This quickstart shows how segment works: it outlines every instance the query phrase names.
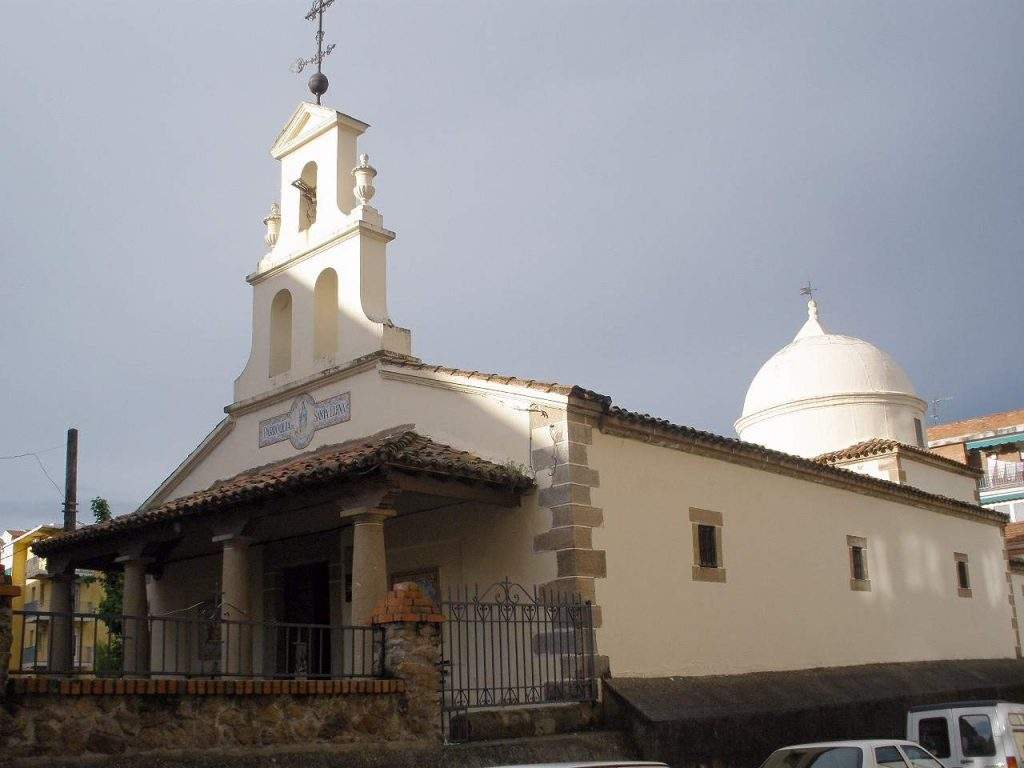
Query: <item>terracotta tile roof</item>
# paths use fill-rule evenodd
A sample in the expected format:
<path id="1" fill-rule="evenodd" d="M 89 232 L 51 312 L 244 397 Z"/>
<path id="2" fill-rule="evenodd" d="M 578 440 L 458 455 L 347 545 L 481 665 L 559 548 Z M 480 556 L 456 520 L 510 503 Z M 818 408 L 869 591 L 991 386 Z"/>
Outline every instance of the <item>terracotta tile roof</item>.
<path id="1" fill-rule="evenodd" d="M 61 534 L 34 545 L 34 551 L 42 555 L 56 551 L 68 544 L 95 539 L 145 526 L 154 522 L 172 520 L 274 495 L 294 489 L 345 481 L 379 472 L 395 471 L 418 474 L 433 474 L 470 483 L 480 483 L 520 492 L 533 486 L 533 480 L 515 470 L 433 441 L 413 431 L 398 431 L 324 447 L 276 463 L 254 468 L 217 483 L 206 489 L 170 501 L 152 509 L 144 509 L 98 524 L 87 526 L 66 534 Z"/>
<path id="2" fill-rule="evenodd" d="M 962 463 L 921 448 L 890 439 L 872 439 L 852 445 L 846 448 L 820 455 L 814 458 L 815 462 L 831 465 L 844 461 L 868 458 L 894 452 L 907 453 L 927 461 L 947 466 L 952 470 L 962 474 L 982 475 L 981 471 L 973 469 Z"/>
<path id="3" fill-rule="evenodd" d="M 1007 548 L 1016 550 L 1024 548 L 1024 522 L 1020 523 L 1008 523 L 1005 528 L 1005 537 Z"/>
<path id="4" fill-rule="evenodd" d="M 927 435 L 929 441 L 934 441 L 958 437 L 968 438 L 974 435 L 1024 425 L 1024 409 L 986 415 L 933 426 L 928 428 Z"/>
<path id="5" fill-rule="evenodd" d="M 801 473 L 813 474 L 832 481 L 834 485 L 880 491 L 890 496 L 902 497 L 908 502 L 924 503 L 993 522 L 1005 522 L 1006 515 L 997 511 L 921 490 L 914 487 L 867 476 L 817 461 L 769 449 L 759 445 L 676 424 L 650 415 L 631 411 L 612 404 L 612 398 L 582 387 L 428 364 L 411 358 L 392 358 L 388 363 L 414 369 L 554 392 L 594 403 L 602 413 L 646 430 L 659 431 L 677 438 L 738 456 L 757 463 L 789 468 Z M 948 459 L 961 471 L 964 465 Z M 947 460 L 926 451 L 921 451 L 931 457 Z"/>
<path id="6" fill-rule="evenodd" d="M 386 361 L 390 364 L 432 373 L 475 379 L 475 380 L 538 390 L 543 392 L 559 394 L 581 399 L 611 404 L 611 397 L 578 386 L 498 374 L 431 364 L 407 358 L 397 358 Z"/>
<path id="7" fill-rule="evenodd" d="M 741 457 L 753 466 L 767 467 L 772 466 L 790 470 L 803 475 L 815 475 L 835 486 L 881 492 L 890 497 L 901 497 L 908 503 L 923 502 L 932 507 L 941 507 L 957 513 L 994 522 L 1005 522 L 1008 516 L 997 511 L 918 489 L 912 486 L 894 483 L 764 447 L 759 445 L 672 423 L 666 420 L 612 406 L 605 411 L 610 416 L 651 431 L 661 432 L 691 443 L 698 447 L 707 447 L 715 451 Z"/>

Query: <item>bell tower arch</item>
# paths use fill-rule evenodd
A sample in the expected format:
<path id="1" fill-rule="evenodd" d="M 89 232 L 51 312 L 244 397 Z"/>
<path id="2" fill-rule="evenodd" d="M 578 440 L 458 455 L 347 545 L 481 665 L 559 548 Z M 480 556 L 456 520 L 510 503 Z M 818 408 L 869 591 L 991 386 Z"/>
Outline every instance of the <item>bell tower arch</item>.
<path id="1" fill-rule="evenodd" d="M 265 241 L 270 248 L 247 278 L 253 289 L 252 347 L 247 365 L 235 382 L 235 403 L 267 396 L 374 352 L 411 355 L 411 332 L 393 325 L 387 310 L 387 246 L 396 235 L 384 227 L 382 214 L 368 203 L 375 193 L 374 179 L 377 174 L 366 155 L 358 155 L 358 139 L 370 126 L 347 115 L 320 105 L 302 102 L 284 127 L 270 151 L 280 165 L 280 202 L 271 206 Z"/>

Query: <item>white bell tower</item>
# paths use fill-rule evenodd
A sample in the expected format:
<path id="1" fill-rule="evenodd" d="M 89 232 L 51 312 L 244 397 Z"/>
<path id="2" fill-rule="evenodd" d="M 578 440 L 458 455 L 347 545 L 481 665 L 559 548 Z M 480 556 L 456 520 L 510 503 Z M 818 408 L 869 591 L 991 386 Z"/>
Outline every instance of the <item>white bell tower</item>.
<path id="1" fill-rule="evenodd" d="M 381 351 L 411 355 L 411 333 L 392 324 L 387 311 L 386 246 L 396 235 L 383 227 L 382 215 L 368 203 L 375 193 L 373 182 L 376 173 L 366 155 L 357 156 L 357 140 L 369 125 L 329 108 L 305 102 L 299 105 L 271 148 L 271 155 L 281 163 L 280 205 L 274 204 L 266 220 L 266 242 L 270 249 L 247 280 L 253 287 L 253 320 L 252 347 L 248 363 L 235 382 L 236 403 L 308 381 L 359 358 Z"/>

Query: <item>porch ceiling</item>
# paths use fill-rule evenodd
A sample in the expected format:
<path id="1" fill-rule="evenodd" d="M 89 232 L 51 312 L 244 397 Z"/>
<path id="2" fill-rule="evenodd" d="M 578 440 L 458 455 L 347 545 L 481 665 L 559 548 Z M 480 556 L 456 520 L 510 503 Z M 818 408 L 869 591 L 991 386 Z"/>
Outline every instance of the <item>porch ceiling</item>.
<path id="1" fill-rule="evenodd" d="M 288 535 L 315 532 L 339 527 L 339 510 L 374 492 L 387 492 L 399 514 L 411 513 L 457 501 L 473 501 L 504 506 L 517 506 L 520 495 L 534 486 L 533 480 L 519 471 L 433 441 L 411 430 L 388 432 L 307 452 L 283 461 L 251 469 L 199 491 L 151 509 L 144 509 L 35 543 L 33 550 L 44 557 L 66 556 L 81 568 L 109 566 L 119 545 L 144 537 L 150 544 L 150 551 L 158 556 L 173 548 L 175 557 L 216 551 L 207 535 L 198 535 L 225 517 L 248 519 L 254 536 L 260 539 L 281 528 L 281 513 L 299 513 L 288 516 Z"/>

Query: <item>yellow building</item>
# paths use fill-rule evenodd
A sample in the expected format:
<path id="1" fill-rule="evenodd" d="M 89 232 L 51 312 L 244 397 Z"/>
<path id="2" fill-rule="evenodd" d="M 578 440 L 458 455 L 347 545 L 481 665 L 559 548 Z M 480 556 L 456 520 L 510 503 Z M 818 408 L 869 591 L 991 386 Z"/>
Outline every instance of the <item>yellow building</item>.
<path id="1" fill-rule="evenodd" d="M 15 613 L 12 623 L 13 641 L 9 668 L 12 672 L 29 671 L 46 664 L 50 639 L 51 581 L 46 569 L 46 559 L 33 554 L 31 548 L 34 543 L 61 532 L 62 528 L 44 524 L 27 531 L 19 530 L 4 530 L 0 536 L 0 558 L 14 585 L 22 586 L 22 595 L 13 599 L 12 607 Z M 103 597 L 103 587 L 95 572 L 83 570 L 76 570 L 73 610 L 76 615 L 74 622 L 74 667 L 81 672 L 93 671 L 97 644 L 104 645 L 108 640 L 107 626 L 94 616 Z"/>

